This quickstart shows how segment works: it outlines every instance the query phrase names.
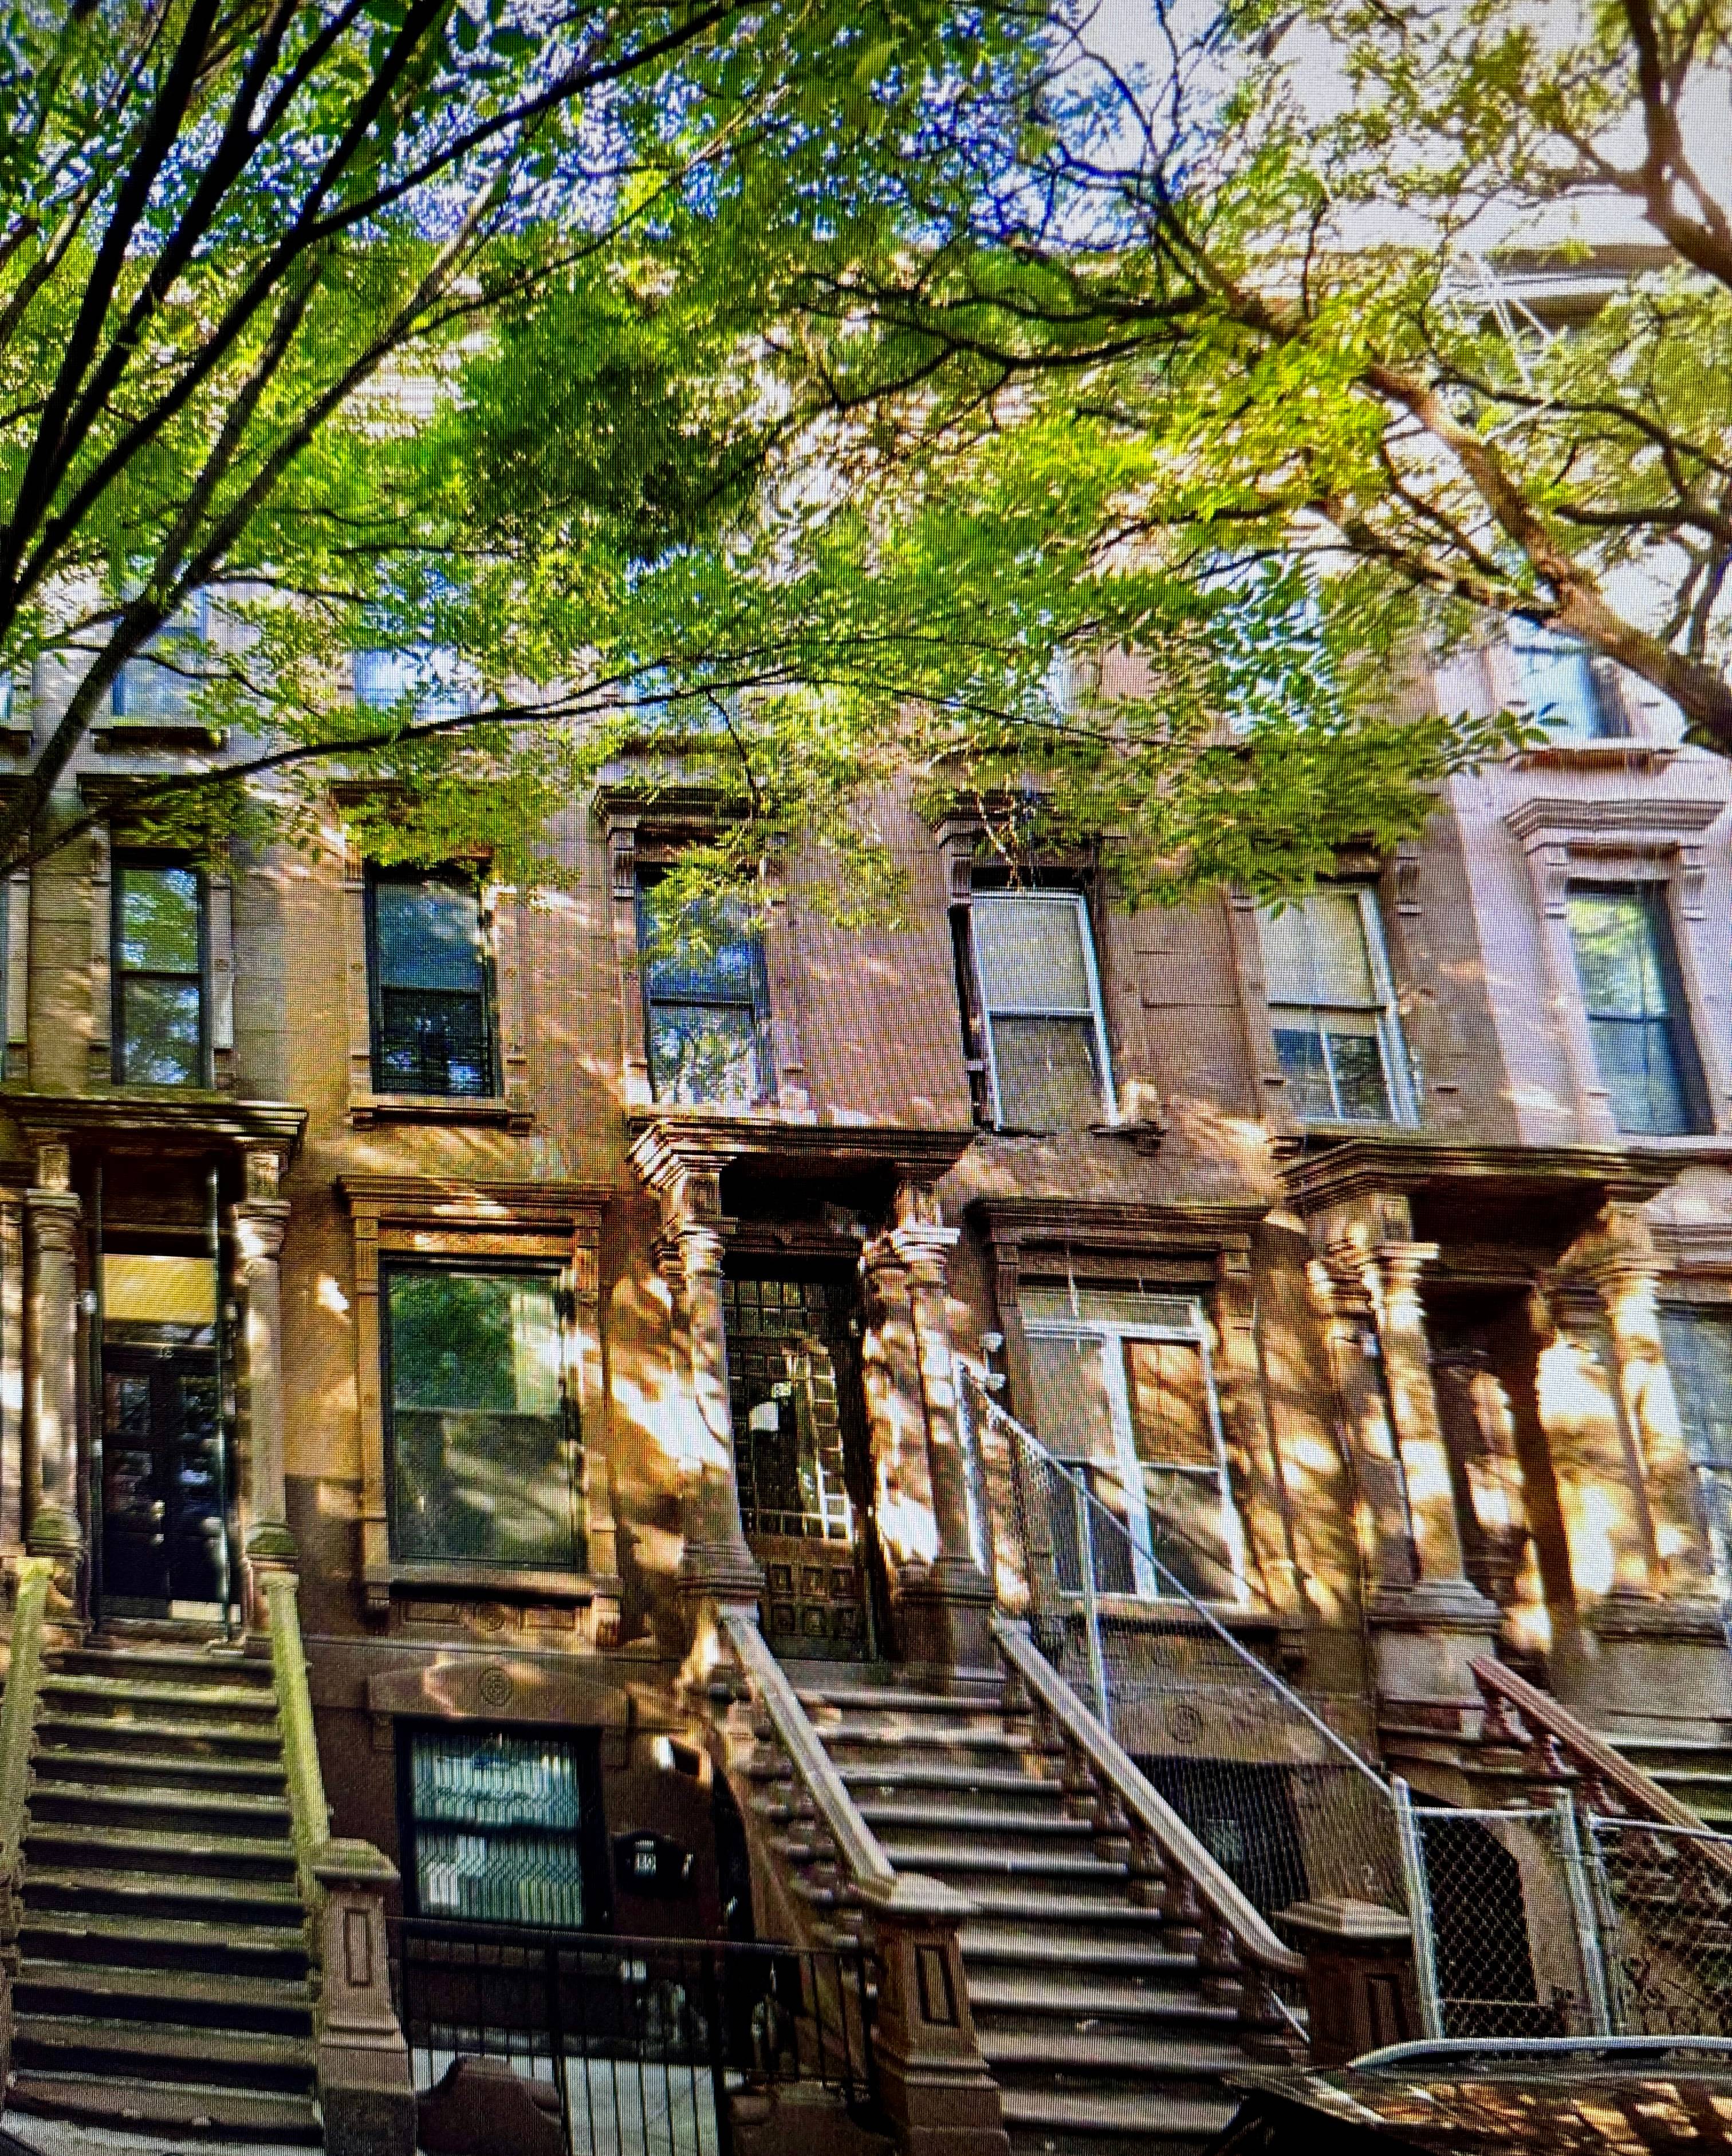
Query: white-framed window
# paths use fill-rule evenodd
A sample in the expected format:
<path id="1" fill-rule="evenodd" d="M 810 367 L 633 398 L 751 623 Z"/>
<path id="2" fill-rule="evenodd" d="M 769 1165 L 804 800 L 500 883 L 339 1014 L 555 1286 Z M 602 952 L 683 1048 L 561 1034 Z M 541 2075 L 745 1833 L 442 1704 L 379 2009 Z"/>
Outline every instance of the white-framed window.
<path id="1" fill-rule="evenodd" d="M 1509 645 L 1522 701 L 1555 742 L 1571 742 L 1628 737 L 1631 729 L 1613 667 L 1574 639 L 1535 624 L 1518 621 L 1510 624 Z"/>
<path id="2" fill-rule="evenodd" d="M 1406 1052 L 1376 893 L 1368 885 L 1325 885 L 1260 918 L 1267 996 L 1276 1053 L 1295 1115 L 1302 1121 L 1413 1123 L 1417 1118 L 1414 1085 Z"/>
<path id="3" fill-rule="evenodd" d="M 1150 1599 L 1174 1597 L 1173 1581 L 1202 1599 L 1238 1603 L 1246 1590 L 1243 1528 L 1232 1496 L 1206 1320 L 1196 1299 L 1135 1290 L 1031 1283 L 1022 1287 L 1020 1305 L 1033 1382 L 1037 1433 L 1056 1457 L 1082 1469 L 1093 1498 L 1089 1525 L 1096 1592 Z M 1057 1493 L 1053 1524 L 1057 1581 L 1063 1592 L 1082 1592 L 1081 1527 L 1066 1491 Z"/>
<path id="4" fill-rule="evenodd" d="M 1056 1132 L 1117 1121 L 1112 1070 L 1087 901 L 1079 891 L 975 891 L 969 908 L 973 978 L 989 1120 L 999 1129 Z"/>

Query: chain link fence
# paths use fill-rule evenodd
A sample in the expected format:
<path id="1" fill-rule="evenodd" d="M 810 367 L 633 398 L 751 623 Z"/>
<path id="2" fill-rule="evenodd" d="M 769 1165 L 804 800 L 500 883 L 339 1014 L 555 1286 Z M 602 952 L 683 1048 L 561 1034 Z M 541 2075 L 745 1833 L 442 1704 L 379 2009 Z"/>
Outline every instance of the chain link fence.
<path id="1" fill-rule="evenodd" d="M 1612 2009 L 1619 2030 L 1633 2035 L 1732 2035 L 1732 1838 L 1708 1830 L 1593 1814 L 1586 1822 Z"/>

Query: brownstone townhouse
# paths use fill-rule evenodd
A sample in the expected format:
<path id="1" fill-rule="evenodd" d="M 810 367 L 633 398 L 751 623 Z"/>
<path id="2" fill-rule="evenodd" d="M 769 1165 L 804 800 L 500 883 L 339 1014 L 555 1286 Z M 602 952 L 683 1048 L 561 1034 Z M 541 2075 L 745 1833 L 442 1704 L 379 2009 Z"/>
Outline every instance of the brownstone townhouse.
<path id="1" fill-rule="evenodd" d="M 1446 789 L 1422 842 L 1362 857 L 1278 916 L 1228 891 L 1177 913 L 1127 913 L 1086 855 L 1005 865 L 966 814 L 894 826 L 910 888 L 905 927 L 847 932 L 802 901 L 803 864 L 789 863 L 764 928 L 645 953 L 646 894 L 708 814 L 703 794 L 615 775 L 552 834 L 576 875 L 560 891 L 522 897 L 472 860 L 412 873 L 356 857 L 335 798 L 323 850 L 167 856 L 109 821 L 4 887 L 0 1185 L 0 1559 L 48 1586 L 49 1656 L 16 1930 L 14 2102 L 174 2118 L 172 2082 L 230 2079 L 233 2115 L 261 2132 L 308 2126 L 303 2070 L 181 2064 L 126 1971 L 177 1971 L 207 2035 L 271 1980 L 275 1875 L 214 1847 L 283 1801 L 270 1707 L 269 1611 L 296 1607 L 333 1832 L 391 1861 L 393 1917 L 621 1933 L 834 1941 L 846 1909 L 910 1910 L 912 1992 L 886 1977 L 888 2071 L 948 2092 L 950 2145 L 1127 2148 L 1193 2141 L 1223 2115 L 1218 2074 L 1258 2050 L 1186 1974 L 1186 1930 L 1066 1808 L 1063 1774 L 1033 1739 L 1083 1697 L 1186 1827 L 1261 1920 L 1320 1891 L 1302 1773 L 1260 1715 L 1255 1674 L 1197 1647 L 1236 1639 L 1372 1763 L 1446 1802 L 1473 1787 L 1478 1658 L 1498 1658 L 1709 1813 L 1732 1782 L 1732 791 L 1724 766 L 1581 653 L 1535 636 L 1453 662 L 1456 702 L 1527 697 L 1547 715 L 1550 746 Z M 116 777 L 222 752 L 141 660 L 67 783 L 100 818 Z M 1055 1705 L 1017 1657 L 1085 1605 L 1104 1648 L 1095 1697 L 1068 1664 Z M 64 686 L 40 678 L 17 697 L 13 752 L 47 726 Z M 1091 2001 L 1125 2024 L 1110 2057 L 1078 2030 Z"/>

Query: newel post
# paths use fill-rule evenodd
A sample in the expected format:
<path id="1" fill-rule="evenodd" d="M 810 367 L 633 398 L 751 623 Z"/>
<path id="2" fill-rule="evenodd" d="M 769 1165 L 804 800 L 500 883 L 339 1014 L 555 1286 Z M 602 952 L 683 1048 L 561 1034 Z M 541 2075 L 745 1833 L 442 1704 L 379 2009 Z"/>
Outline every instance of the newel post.
<path id="1" fill-rule="evenodd" d="M 311 1868 L 326 1897 L 322 1914 L 323 1980 L 317 2037 L 317 2081 L 329 2156 L 413 2156 L 416 2137 L 416 2102 L 407 2046 L 391 1998 L 383 1896 L 398 1880 L 397 1870 L 373 1844 L 333 1838 L 315 1856 Z"/>
<path id="2" fill-rule="evenodd" d="M 876 1933 L 879 1988 L 874 2046 L 880 2099 L 891 2122 L 899 2156 L 1007 2156 L 1000 2094 L 978 2047 L 962 1964 L 958 1929 L 973 1905 L 936 1881 L 904 1873 L 885 1896 L 864 1893 Z"/>

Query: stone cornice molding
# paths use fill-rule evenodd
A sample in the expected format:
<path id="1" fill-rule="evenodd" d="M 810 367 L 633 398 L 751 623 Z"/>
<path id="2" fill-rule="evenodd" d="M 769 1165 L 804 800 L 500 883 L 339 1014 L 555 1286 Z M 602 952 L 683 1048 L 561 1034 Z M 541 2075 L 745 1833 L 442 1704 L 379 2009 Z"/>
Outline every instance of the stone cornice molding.
<path id="1" fill-rule="evenodd" d="M 65 1095 L 17 1089 L 0 1089 L 0 1108 L 17 1121 L 32 1144 L 73 1138 L 96 1139 L 110 1144 L 143 1143 L 156 1150 L 184 1150 L 221 1142 L 248 1147 L 270 1147 L 292 1158 L 300 1144 L 309 1115 L 305 1108 L 286 1102 L 240 1101 L 208 1091 L 147 1095 L 131 1091 L 100 1095 Z"/>
<path id="2" fill-rule="evenodd" d="M 453 1229 L 570 1234 L 581 1228 L 594 1232 L 612 1195 L 605 1185 L 585 1183 L 475 1180 L 403 1175 L 356 1173 L 338 1176 L 333 1186 L 341 1204 L 352 1216 L 392 1224 L 442 1226 Z"/>
<path id="3" fill-rule="evenodd" d="M 1418 1137 L 1381 1136 L 1350 1139 L 1284 1163 L 1278 1171 L 1289 1196 L 1299 1212 L 1309 1214 L 1356 1198 L 1389 1193 L 1407 1194 L 1499 1183 L 1507 1187 L 1511 1198 L 1576 1187 L 1640 1204 L 1668 1186 L 1691 1157 L 1634 1149 L 1590 1147 L 1450 1144 Z"/>
<path id="4" fill-rule="evenodd" d="M 1065 1199 L 978 1199 L 967 1211 L 989 1244 L 997 1246 L 1067 1245 L 1080 1250 L 1212 1254 L 1246 1248 L 1269 1209 L 1262 1200 L 1137 1203 Z"/>
<path id="5" fill-rule="evenodd" d="M 1514 836 L 1524 841 L 1551 834 L 1565 843 L 1587 843 L 1609 836 L 1637 842 L 1666 843 L 1699 834 L 1712 825 L 1727 806 L 1723 801 L 1642 794 L 1626 798 L 1606 797 L 1581 798 L 1535 796 L 1512 808 L 1504 820 Z"/>
<path id="6" fill-rule="evenodd" d="M 934 1182 L 953 1168 L 978 1135 L 973 1127 L 951 1129 L 876 1124 L 828 1124 L 761 1114 L 659 1110 L 628 1117 L 634 1135 L 627 1157 L 646 1185 L 658 1190 L 675 1174 L 715 1173 L 741 1163 L 769 1163 L 786 1173 L 833 1168 L 845 1170 L 885 1168 L 916 1184 Z"/>

